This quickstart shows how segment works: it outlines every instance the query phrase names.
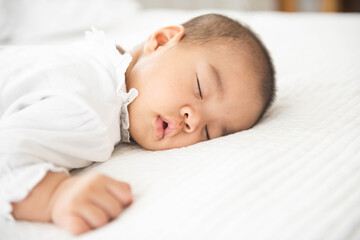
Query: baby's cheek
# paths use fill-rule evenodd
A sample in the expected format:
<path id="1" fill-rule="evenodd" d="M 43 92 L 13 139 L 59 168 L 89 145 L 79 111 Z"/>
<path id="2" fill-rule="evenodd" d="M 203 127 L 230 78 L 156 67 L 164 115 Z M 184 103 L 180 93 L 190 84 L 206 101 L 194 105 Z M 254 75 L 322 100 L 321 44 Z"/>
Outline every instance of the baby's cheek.
<path id="1" fill-rule="evenodd" d="M 162 108 L 174 107 L 183 100 L 183 98 L 182 89 L 169 87 L 165 88 L 163 86 L 162 90 L 157 91 L 151 95 L 152 100 L 155 105 Z"/>

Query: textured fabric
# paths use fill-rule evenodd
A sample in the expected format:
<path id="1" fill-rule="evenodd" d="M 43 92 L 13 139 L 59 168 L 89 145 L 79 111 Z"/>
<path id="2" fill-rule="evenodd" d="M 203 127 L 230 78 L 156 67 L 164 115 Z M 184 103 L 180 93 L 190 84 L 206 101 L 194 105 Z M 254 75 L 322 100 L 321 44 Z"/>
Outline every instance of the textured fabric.
<path id="1" fill-rule="evenodd" d="M 127 93 L 125 83 L 125 73 L 132 57 L 128 54 L 120 55 L 114 43 L 106 39 L 103 32 L 93 30 L 93 32 L 87 32 L 86 41 L 67 46 L 25 47 L 18 47 L 2 50 L 0 54 L 0 182 L 1 189 L 0 202 L 1 215 L 10 218 L 11 207 L 10 202 L 15 202 L 24 199 L 31 190 L 43 177 L 47 171 L 68 171 L 69 169 L 86 167 L 93 162 L 100 162 L 108 160 L 116 144 L 120 142 L 129 142 L 129 121 L 127 107 L 137 95 L 137 91 L 133 89 Z"/>

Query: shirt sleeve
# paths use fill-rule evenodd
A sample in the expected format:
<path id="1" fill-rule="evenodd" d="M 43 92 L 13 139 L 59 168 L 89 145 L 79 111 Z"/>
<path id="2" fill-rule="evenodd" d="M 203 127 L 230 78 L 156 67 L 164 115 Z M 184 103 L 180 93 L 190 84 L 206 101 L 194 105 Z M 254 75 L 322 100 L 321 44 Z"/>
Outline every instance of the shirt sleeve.
<path id="1" fill-rule="evenodd" d="M 63 96 L 59 95 L 47 96 L 43 94 L 36 94 L 31 97 L 27 96 L 13 104 L 0 119 L 0 215 L 4 218 L 13 219 L 11 214 L 12 210 L 11 202 L 17 202 L 23 200 L 42 179 L 48 171 L 58 172 L 62 171 L 67 172 L 71 169 L 85 167 L 96 161 L 105 161 L 110 157 L 114 147 L 108 135 L 108 130 L 96 113 L 83 99 L 74 95 Z"/>

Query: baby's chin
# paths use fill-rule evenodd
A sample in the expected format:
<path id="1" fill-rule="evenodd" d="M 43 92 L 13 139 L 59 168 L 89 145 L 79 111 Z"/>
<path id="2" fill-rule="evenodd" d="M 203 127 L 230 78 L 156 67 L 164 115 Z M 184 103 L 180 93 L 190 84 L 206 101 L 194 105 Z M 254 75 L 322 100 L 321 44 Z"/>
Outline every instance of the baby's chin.
<path id="1" fill-rule="evenodd" d="M 163 149 L 160 149 L 152 144 L 148 142 L 144 141 L 137 141 L 135 137 L 134 139 L 131 135 L 130 137 L 130 142 L 136 143 L 138 145 L 147 150 L 154 151 L 161 150 Z"/>
<path id="2" fill-rule="evenodd" d="M 189 144 L 179 145 L 181 146 L 176 146 L 168 144 L 164 143 L 166 142 L 160 143 L 161 142 L 155 143 L 141 143 L 134 140 L 134 142 L 143 148 L 150 151 L 160 151 L 173 149 L 187 147 L 198 143 L 198 142 Z"/>
<path id="3" fill-rule="evenodd" d="M 160 145 L 161 146 L 155 145 L 157 144 L 152 144 L 140 142 L 138 142 L 134 140 L 134 142 L 143 148 L 150 151 L 155 151 L 168 150 L 174 148 L 172 147 L 168 147 Z"/>
<path id="4" fill-rule="evenodd" d="M 185 147 L 185 146 L 176 147 L 167 145 L 164 141 L 164 143 L 157 142 L 159 143 L 143 141 L 137 141 L 132 137 L 130 137 L 130 141 L 137 144 L 138 145 L 147 150 L 152 151 L 156 151 L 167 150 L 176 148 Z"/>

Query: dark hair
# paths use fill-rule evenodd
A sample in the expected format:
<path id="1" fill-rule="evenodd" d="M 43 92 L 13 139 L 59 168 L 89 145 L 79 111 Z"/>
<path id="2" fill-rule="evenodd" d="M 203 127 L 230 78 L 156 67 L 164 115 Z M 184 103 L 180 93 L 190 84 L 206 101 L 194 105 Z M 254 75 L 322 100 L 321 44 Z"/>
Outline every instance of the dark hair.
<path id="1" fill-rule="evenodd" d="M 272 103 L 274 101 L 276 89 L 275 84 L 275 71 L 270 54 L 260 39 L 250 28 L 239 23 L 239 22 L 225 16 L 217 14 L 206 14 L 194 18 L 182 24 L 185 28 L 185 33 L 181 41 L 185 44 L 187 43 L 203 45 L 211 43 L 217 43 L 228 44 L 230 40 L 238 44 L 246 52 L 247 52 L 254 65 L 255 75 L 259 80 L 259 90 L 263 106 L 262 110 L 256 123 L 260 120 Z"/>

